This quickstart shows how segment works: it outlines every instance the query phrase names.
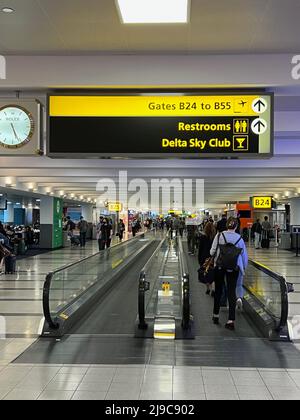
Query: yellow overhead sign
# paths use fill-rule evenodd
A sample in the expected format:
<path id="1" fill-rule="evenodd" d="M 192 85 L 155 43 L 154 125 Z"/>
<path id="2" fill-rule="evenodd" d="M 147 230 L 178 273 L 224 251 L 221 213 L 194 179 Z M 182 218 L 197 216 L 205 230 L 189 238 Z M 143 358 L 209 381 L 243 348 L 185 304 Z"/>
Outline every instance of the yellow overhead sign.
<path id="1" fill-rule="evenodd" d="M 114 117 L 119 116 L 123 117 L 178 116 L 229 116 L 257 116 L 263 108 L 259 105 L 260 95 L 248 95 L 212 95 L 190 96 L 54 96 L 49 96 L 49 111 L 50 117 L 94 117 L 105 116 Z M 247 132 L 245 128 L 249 121 L 245 120 L 236 120 L 236 127 L 241 123 L 241 128 L 237 130 L 237 134 L 243 134 Z M 190 130 L 194 132 L 196 128 L 191 124 Z M 259 104 L 255 107 L 256 102 Z M 185 126 L 185 130 L 189 129 Z"/>
<path id="2" fill-rule="evenodd" d="M 255 209 L 271 209 L 272 207 L 272 196 L 256 196 L 252 198 L 252 207 Z"/>
<path id="3" fill-rule="evenodd" d="M 177 93 L 167 95 L 162 93 L 157 95 L 150 94 L 114 95 L 49 95 L 49 123 L 48 152 L 49 156 L 69 156 L 73 155 L 122 158 L 127 157 L 172 157 L 176 155 L 184 157 L 270 157 L 273 152 L 273 97 L 271 93 L 244 92 L 218 93 L 214 91 L 209 93 L 181 95 Z"/>
<path id="4" fill-rule="evenodd" d="M 122 208 L 122 203 L 118 202 L 112 202 L 108 204 L 108 210 L 111 212 L 121 212 L 123 207 Z"/>

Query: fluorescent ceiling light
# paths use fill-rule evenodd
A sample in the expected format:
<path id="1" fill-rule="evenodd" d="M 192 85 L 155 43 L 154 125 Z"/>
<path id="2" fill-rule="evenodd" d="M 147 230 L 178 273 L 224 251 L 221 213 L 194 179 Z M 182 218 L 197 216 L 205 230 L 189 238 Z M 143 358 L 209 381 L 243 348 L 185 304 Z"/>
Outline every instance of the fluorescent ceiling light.
<path id="1" fill-rule="evenodd" d="M 13 13 L 14 11 L 15 10 L 9 7 L 4 7 L 0 10 L 4 13 Z"/>
<path id="2" fill-rule="evenodd" d="M 189 0 L 117 0 L 119 10 L 123 24 L 124 23 L 188 23 L 189 5 Z"/>

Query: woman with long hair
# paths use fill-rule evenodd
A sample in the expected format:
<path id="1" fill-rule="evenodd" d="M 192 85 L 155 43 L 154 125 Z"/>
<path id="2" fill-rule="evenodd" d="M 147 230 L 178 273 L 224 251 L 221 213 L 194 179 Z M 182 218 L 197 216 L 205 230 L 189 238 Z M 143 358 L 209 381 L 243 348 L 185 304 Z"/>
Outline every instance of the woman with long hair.
<path id="1" fill-rule="evenodd" d="M 201 272 L 201 268 L 207 259 L 210 258 L 210 251 L 216 234 L 216 230 L 212 222 L 207 222 L 205 225 L 204 230 L 199 239 L 199 246 L 198 259 L 200 267 L 200 274 Z M 212 285 L 214 281 L 214 271 L 212 270 L 205 275 L 203 275 L 199 274 L 199 280 L 206 284 L 207 289 L 206 292 L 207 295 L 210 295 L 212 291 Z M 200 276 L 201 275 L 201 279 Z"/>

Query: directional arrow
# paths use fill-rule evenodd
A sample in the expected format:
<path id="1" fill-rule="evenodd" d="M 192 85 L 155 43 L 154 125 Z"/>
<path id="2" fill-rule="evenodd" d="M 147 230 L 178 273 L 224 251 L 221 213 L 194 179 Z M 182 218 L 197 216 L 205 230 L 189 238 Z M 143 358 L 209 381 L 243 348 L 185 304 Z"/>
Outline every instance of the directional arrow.
<path id="1" fill-rule="evenodd" d="M 256 98 L 252 103 L 252 109 L 254 112 L 261 113 L 265 112 L 267 109 L 268 105 L 265 99 L 263 98 Z"/>
<path id="2" fill-rule="evenodd" d="M 258 132 L 260 133 L 262 130 L 262 128 L 265 128 L 265 124 L 260 120 L 259 119 L 256 123 L 255 125 L 254 123 L 254 127 L 258 127 Z"/>
<path id="3" fill-rule="evenodd" d="M 258 108 L 258 112 L 260 112 L 262 107 L 263 107 L 264 109 L 265 105 L 260 99 L 254 104 L 254 108 Z"/>
<path id="4" fill-rule="evenodd" d="M 257 118 L 252 122 L 251 127 L 252 131 L 257 135 L 262 134 L 266 131 L 268 126 L 266 121 L 264 119 L 260 118 Z"/>

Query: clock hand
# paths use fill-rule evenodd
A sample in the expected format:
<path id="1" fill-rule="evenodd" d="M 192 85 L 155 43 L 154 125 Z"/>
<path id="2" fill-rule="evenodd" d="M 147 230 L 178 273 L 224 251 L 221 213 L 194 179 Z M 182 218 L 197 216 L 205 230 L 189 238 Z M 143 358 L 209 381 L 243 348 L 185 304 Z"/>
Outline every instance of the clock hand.
<path id="1" fill-rule="evenodd" d="M 18 142 L 19 140 L 19 139 L 17 135 L 14 127 L 12 123 L 11 122 L 11 126 L 13 130 L 15 136 L 17 140 Z"/>

